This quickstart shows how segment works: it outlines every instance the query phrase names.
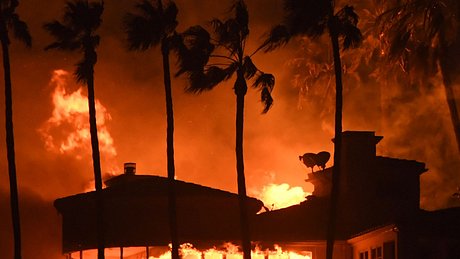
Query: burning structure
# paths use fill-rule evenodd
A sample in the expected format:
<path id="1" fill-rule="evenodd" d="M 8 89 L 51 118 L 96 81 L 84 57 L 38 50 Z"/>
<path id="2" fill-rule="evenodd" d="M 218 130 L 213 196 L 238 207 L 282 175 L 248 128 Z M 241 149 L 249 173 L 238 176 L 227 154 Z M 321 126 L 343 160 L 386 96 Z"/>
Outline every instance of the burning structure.
<path id="1" fill-rule="evenodd" d="M 383 138 L 371 132 L 343 132 L 343 155 L 337 228 L 334 258 L 348 259 L 443 258 L 460 258 L 460 208 L 453 208 L 437 211 L 426 211 L 419 208 L 420 185 L 419 176 L 426 171 L 425 164 L 415 161 L 376 156 L 376 145 Z M 170 241 L 167 225 L 167 179 L 159 176 L 135 175 L 133 167 L 128 165 L 123 174 L 106 181 L 107 187 L 103 191 L 105 209 L 106 246 L 119 248 L 121 255 L 124 247 L 146 247 L 144 254 L 148 259 L 153 247 L 166 246 Z M 286 208 L 256 214 L 264 207 L 261 201 L 253 198 L 249 199 L 252 240 L 263 248 L 277 244 L 285 249 L 303 254 L 308 258 L 320 259 L 325 258 L 327 219 L 332 168 L 310 173 L 307 179 L 315 185 L 315 192 L 302 203 Z M 238 203 L 236 194 L 177 180 L 177 203 L 179 235 L 182 243 L 191 243 L 202 250 L 229 242 L 239 243 Z M 56 200 L 55 206 L 62 216 L 63 252 L 70 255 L 74 252 L 96 248 L 95 232 L 95 192 L 74 195 Z"/>

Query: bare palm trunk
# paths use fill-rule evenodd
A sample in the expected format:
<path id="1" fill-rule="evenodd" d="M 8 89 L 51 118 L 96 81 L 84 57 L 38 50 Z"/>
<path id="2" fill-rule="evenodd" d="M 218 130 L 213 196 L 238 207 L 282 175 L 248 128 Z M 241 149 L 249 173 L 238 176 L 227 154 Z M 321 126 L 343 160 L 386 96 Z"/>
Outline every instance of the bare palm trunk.
<path id="1" fill-rule="evenodd" d="M 332 259 L 336 228 L 338 205 L 339 188 L 341 168 L 341 157 L 342 135 L 342 91 L 343 87 L 342 82 L 342 69 L 340 57 L 340 51 L 339 47 L 338 34 L 336 30 L 335 21 L 332 21 L 332 26 L 329 26 L 330 35 L 333 51 L 334 65 L 336 84 L 336 100 L 335 123 L 334 152 L 334 163 L 332 177 L 332 184 L 330 202 L 330 206 L 328 222 L 327 236 L 326 259 Z"/>
<path id="2" fill-rule="evenodd" d="M 94 85 L 94 71 L 92 71 L 87 83 L 88 91 L 89 120 L 90 126 L 90 131 L 92 151 L 93 166 L 95 183 L 96 195 L 96 213 L 97 235 L 98 259 L 102 259 L 105 258 L 104 252 L 105 244 L 104 231 L 105 233 L 104 222 L 104 206 L 102 190 L 102 178 L 100 156 L 96 118 L 95 98 Z"/>
<path id="3" fill-rule="evenodd" d="M 449 63 L 448 59 L 451 58 L 447 50 L 448 49 L 447 44 L 443 39 L 446 37 L 442 36 L 440 38 L 441 52 L 443 53 L 440 55 L 440 59 L 439 63 L 446 95 L 446 99 L 449 109 L 454 131 L 456 138 L 458 151 L 460 152 L 460 119 L 457 107 L 455 95 L 453 88 L 453 84 L 449 72 Z M 443 31 L 440 32 L 443 33 Z"/>
<path id="4" fill-rule="evenodd" d="M 175 190 L 175 175 L 174 152 L 174 142 L 173 138 L 174 134 L 174 126 L 173 107 L 169 60 L 169 48 L 167 39 L 164 38 L 161 45 L 162 50 L 163 62 L 164 79 L 166 102 L 167 124 L 167 153 L 168 187 L 168 200 L 169 224 L 172 247 L 172 259 L 179 259 L 179 243 L 178 238 L 177 215 L 176 188 Z"/>
<path id="5" fill-rule="evenodd" d="M 6 26 L 2 18 L 0 22 L 1 30 L 1 39 L 3 59 L 4 76 L 5 86 L 5 107 L 6 135 L 7 155 L 10 190 L 10 199 L 12 220 L 14 240 L 14 259 L 21 259 L 21 239 L 20 224 L 19 201 L 17 182 L 15 159 L 14 136 L 13 130 L 12 95 L 12 89 L 10 73 L 9 47 L 8 49 L 9 40 L 7 34 Z"/>
<path id="6" fill-rule="evenodd" d="M 238 193 L 240 214 L 240 220 L 243 255 L 244 259 L 251 259 L 251 244 L 247 208 L 247 199 L 244 168 L 243 143 L 244 110 L 244 100 L 247 89 L 247 85 L 243 74 L 240 69 L 237 73 L 237 77 L 234 88 L 237 99 L 236 116 L 236 146 L 235 150 L 236 152 L 237 174 Z"/>

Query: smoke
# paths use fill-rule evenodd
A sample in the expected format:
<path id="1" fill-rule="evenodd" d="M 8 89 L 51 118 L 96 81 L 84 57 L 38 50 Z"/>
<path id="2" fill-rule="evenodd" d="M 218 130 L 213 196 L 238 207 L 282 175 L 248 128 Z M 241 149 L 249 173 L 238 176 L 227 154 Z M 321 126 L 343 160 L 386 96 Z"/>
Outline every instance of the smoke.
<path id="1" fill-rule="evenodd" d="M 20 191 L 21 234 L 22 240 L 22 258 L 44 258 L 55 259 L 64 258 L 60 252 L 60 226 L 55 222 L 59 222 L 59 217 L 52 205 L 52 201 L 43 199 L 40 195 L 29 190 L 21 188 Z M 9 203 L 9 194 L 0 189 L 0 215 L 1 219 L 0 244 L 0 249 L 2 258 L 13 258 L 13 239 L 11 223 L 11 217 Z"/>
<path id="2" fill-rule="evenodd" d="M 426 163 L 427 172 L 421 176 L 421 206 L 429 210 L 454 206 L 458 206 L 460 203 L 452 197 L 460 183 L 460 179 L 458 175 L 458 168 L 460 168 L 460 160 L 452 124 L 443 86 L 439 76 L 427 85 L 429 86 L 416 89 L 407 89 L 408 86 L 400 85 L 386 92 L 383 100 L 385 136 L 382 142 L 380 152 L 389 156 L 412 159 Z"/>

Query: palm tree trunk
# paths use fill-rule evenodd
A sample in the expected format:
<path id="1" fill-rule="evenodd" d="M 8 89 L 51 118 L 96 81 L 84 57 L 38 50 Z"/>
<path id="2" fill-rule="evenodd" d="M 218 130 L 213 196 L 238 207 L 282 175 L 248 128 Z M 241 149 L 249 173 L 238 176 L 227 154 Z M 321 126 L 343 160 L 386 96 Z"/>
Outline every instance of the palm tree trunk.
<path id="1" fill-rule="evenodd" d="M 448 58 L 453 58 L 449 56 L 447 44 L 443 39 L 446 37 L 442 36 L 440 38 L 441 51 L 442 53 L 440 56 L 440 61 L 439 63 L 442 77 L 446 95 L 446 99 L 449 109 L 454 131 L 456 138 L 458 151 L 460 152 L 460 119 L 457 107 L 455 95 L 453 88 L 453 84 L 449 72 L 449 62 Z M 443 30 L 440 31 L 443 33 Z"/>
<path id="2" fill-rule="evenodd" d="M 14 242 L 14 259 L 21 259 L 21 239 L 20 224 L 19 201 L 17 182 L 15 159 L 14 137 L 13 130 L 13 115 L 12 110 L 13 106 L 12 101 L 12 89 L 10 73 L 10 69 L 9 50 L 8 46 L 9 42 L 6 26 L 2 18 L 0 22 L 1 30 L 1 39 L 3 59 L 5 90 L 5 110 L 6 132 L 7 157 L 10 188 L 10 199 L 12 219 Z"/>
<path id="3" fill-rule="evenodd" d="M 93 166 L 95 183 L 96 195 L 96 213 L 97 235 L 98 259 L 102 259 L 106 257 L 104 255 L 105 241 L 104 234 L 105 230 L 104 225 L 104 207 L 102 189 L 102 178 L 100 157 L 97 128 L 96 119 L 95 97 L 94 86 L 94 71 L 92 71 L 87 83 L 88 91 L 89 120 L 92 151 Z"/>
<path id="4" fill-rule="evenodd" d="M 174 132 L 174 124 L 173 109 L 172 94 L 170 73 L 169 54 L 169 47 L 167 38 L 163 38 L 161 46 L 162 50 L 163 63 L 164 79 L 166 102 L 167 124 L 167 159 L 168 181 L 168 200 L 169 224 L 172 247 L 172 259 L 179 259 L 179 243 L 178 238 L 177 215 L 177 211 L 175 181 L 174 147 L 174 142 L 173 138 Z"/>
<path id="5" fill-rule="evenodd" d="M 243 255 L 244 259 L 251 259 L 251 244 L 247 208 L 247 199 L 244 168 L 243 143 L 244 110 L 244 100 L 247 89 L 247 85 L 243 73 L 240 68 L 237 73 L 237 77 L 234 88 L 237 99 L 236 116 L 236 147 L 235 149 L 236 153 L 237 173 L 238 195 L 239 200 L 240 220 Z"/>
<path id="6" fill-rule="evenodd" d="M 454 130 L 457 144 L 458 151 L 460 152 L 460 122 L 459 115 L 456 102 L 455 95 L 453 90 L 453 86 L 449 76 L 445 75 L 445 73 L 441 73 L 443 74 L 443 82 L 445 90 L 446 96 L 447 101 Z"/>
<path id="7" fill-rule="evenodd" d="M 334 163 L 332 177 L 332 184 L 330 202 L 330 206 L 328 222 L 326 254 L 326 259 L 333 259 L 333 251 L 335 236 L 337 216 L 338 207 L 339 185 L 340 181 L 341 165 L 342 127 L 342 91 L 343 87 L 342 82 L 342 70 L 338 37 L 334 20 L 332 22 L 332 26 L 329 27 L 331 42 L 332 44 L 336 85 L 336 100 L 335 123 L 334 152 Z"/>

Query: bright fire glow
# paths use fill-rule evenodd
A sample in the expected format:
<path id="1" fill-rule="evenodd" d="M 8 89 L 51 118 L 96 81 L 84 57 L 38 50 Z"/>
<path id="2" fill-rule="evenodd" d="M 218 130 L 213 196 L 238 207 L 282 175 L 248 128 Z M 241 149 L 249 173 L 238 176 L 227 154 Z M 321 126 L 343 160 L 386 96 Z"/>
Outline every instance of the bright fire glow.
<path id="1" fill-rule="evenodd" d="M 50 85 L 54 87 L 54 91 L 52 97 L 53 110 L 51 116 L 39 130 L 45 142 L 46 148 L 50 151 L 58 152 L 63 154 L 67 153 L 71 154 L 75 154 L 76 158 L 81 159 L 81 153 L 91 153 L 88 109 L 88 99 L 83 93 L 83 89 L 79 87 L 76 91 L 70 92 L 66 89 L 67 83 L 71 78 L 68 72 L 63 70 L 55 70 L 50 81 Z M 113 139 L 107 127 L 107 122 L 112 119 L 106 108 L 96 99 L 96 113 L 100 151 L 106 156 L 114 157 L 117 153 L 115 148 Z"/>
<path id="2" fill-rule="evenodd" d="M 238 247 L 230 243 L 224 244 L 222 249 L 213 248 L 206 250 L 199 250 L 194 248 L 192 244 L 187 243 L 181 245 L 180 250 L 181 259 L 203 259 L 201 258 L 209 259 L 242 259 L 243 255 Z M 306 251 L 297 253 L 292 251 L 284 251 L 280 246 L 275 245 L 273 250 L 262 250 L 257 246 L 251 253 L 252 258 L 257 259 L 262 259 L 266 258 L 275 259 L 312 259 L 312 252 Z M 123 255 L 132 258 L 146 259 L 146 248 L 140 247 L 135 247 L 131 248 L 123 248 Z M 107 259 L 115 258 L 119 258 L 120 250 L 119 248 L 106 248 L 105 253 Z M 93 259 L 97 258 L 97 250 L 88 250 L 83 252 L 84 258 Z M 171 258 L 171 252 L 167 251 L 157 257 L 153 256 L 149 256 L 148 259 L 167 259 Z M 71 254 L 70 258 L 79 258 L 79 253 L 77 252 Z"/>
<path id="3" fill-rule="evenodd" d="M 303 201 L 304 201 L 306 196 L 310 195 L 312 193 L 305 192 L 302 187 L 292 187 L 286 183 L 281 184 L 269 184 L 263 187 L 261 191 L 253 194 L 255 197 L 263 201 L 263 202 L 270 210 L 283 208 L 298 204 Z"/>

